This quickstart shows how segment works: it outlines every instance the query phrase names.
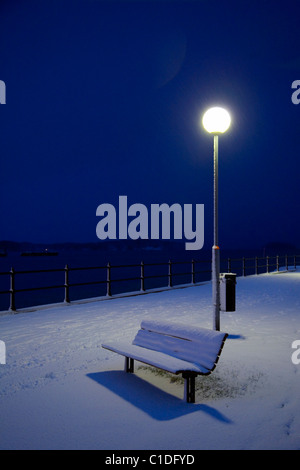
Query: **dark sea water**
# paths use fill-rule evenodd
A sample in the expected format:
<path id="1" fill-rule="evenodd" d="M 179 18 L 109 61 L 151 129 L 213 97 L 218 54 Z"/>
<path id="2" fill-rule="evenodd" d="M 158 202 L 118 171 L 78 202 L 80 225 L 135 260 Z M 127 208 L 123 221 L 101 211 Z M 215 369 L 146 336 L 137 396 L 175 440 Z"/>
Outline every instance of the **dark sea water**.
<path id="1" fill-rule="evenodd" d="M 73 251 L 67 250 L 59 252 L 57 256 L 23 256 L 18 252 L 8 252 L 7 256 L 0 258 L 0 292 L 8 291 L 10 287 L 10 277 L 8 273 L 13 266 L 15 273 L 15 305 L 17 310 L 22 308 L 59 302 L 63 302 L 65 298 L 65 265 L 69 266 L 69 295 L 71 301 L 107 295 L 107 263 L 110 263 L 110 287 L 112 295 L 124 292 L 140 291 L 141 287 L 141 261 L 144 261 L 144 290 L 168 286 L 169 278 L 169 260 L 172 260 L 172 285 L 192 283 L 192 259 L 194 259 L 194 282 L 201 282 L 211 280 L 211 250 L 185 251 L 182 246 L 178 247 L 170 246 L 170 248 L 157 249 L 115 250 L 106 251 L 86 250 Z M 221 252 L 221 272 L 228 272 L 228 258 L 231 258 L 231 271 L 242 276 L 242 257 L 246 258 L 247 274 L 254 274 L 255 256 L 261 257 L 265 254 L 257 250 L 239 251 L 232 250 Z M 0 311 L 6 311 L 10 305 L 10 293 L 0 293 Z M 258 262 L 261 266 L 258 272 L 265 272 L 265 258 Z M 276 263 L 276 259 L 272 258 L 269 263 Z M 283 256 L 280 264 L 284 264 Z M 42 271 L 33 273 L 27 271 Z M 48 286 L 57 286 L 49 289 Z M 37 290 L 25 290 L 40 288 Z"/>

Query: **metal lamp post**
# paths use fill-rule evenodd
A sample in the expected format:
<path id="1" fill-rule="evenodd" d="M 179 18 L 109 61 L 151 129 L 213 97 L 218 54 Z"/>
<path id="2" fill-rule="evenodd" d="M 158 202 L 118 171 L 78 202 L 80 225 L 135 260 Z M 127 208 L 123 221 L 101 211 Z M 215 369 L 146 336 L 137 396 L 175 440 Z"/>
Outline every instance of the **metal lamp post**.
<path id="1" fill-rule="evenodd" d="M 231 120 L 229 113 L 225 109 L 218 107 L 214 107 L 209 109 L 204 113 L 202 121 L 203 126 L 207 132 L 213 134 L 214 138 L 214 244 L 212 248 L 212 277 L 213 311 L 213 329 L 220 331 L 220 252 L 218 236 L 218 136 L 228 130 Z"/>

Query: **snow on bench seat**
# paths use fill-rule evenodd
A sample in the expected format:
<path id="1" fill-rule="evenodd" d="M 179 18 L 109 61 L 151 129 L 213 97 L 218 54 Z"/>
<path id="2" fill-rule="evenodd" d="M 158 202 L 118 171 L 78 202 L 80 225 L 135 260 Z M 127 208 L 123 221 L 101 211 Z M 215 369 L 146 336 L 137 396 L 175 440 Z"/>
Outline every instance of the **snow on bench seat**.
<path id="1" fill-rule="evenodd" d="M 185 379 L 185 397 L 188 402 L 194 402 L 195 398 L 195 375 L 208 375 L 213 371 L 217 363 L 225 341 L 228 335 L 224 333 L 199 327 L 178 323 L 154 320 L 144 320 L 141 324 L 141 328 L 136 335 L 131 345 L 123 342 L 102 344 L 103 348 L 110 350 L 119 354 L 125 356 L 125 368 L 126 372 L 133 372 L 133 361 L 136 360 L 167 371 L 176 374 L 182 373 Z"/>
<path id="2" fill-rule="evenodd" d="M 120 343 L 115 344 L 110 343 L 106 344 L 102 344 L 102 347 L 124 356 L 146 364 L 149 364 L 153 366 L 175 374 L 177 374 L 186 371 L 191 371 L 200 374 L 210 374 L 209 370 L 197 364 L 182 360 L 159 351 L 152 350 L 132 344 Z"/>

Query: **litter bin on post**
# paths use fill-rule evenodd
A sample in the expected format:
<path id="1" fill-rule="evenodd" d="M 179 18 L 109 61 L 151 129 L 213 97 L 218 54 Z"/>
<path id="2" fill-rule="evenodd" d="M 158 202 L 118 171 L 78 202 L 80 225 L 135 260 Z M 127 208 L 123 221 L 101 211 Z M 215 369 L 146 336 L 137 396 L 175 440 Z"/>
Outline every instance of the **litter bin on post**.
<path id="1" fill-rule="evenodd" d="M 235 311 L 236 307 L 235 305 L 236 293 L 236 274 L 232 273 L 220 273 L 220 310 L 223 311 L 230 312 Z"/>

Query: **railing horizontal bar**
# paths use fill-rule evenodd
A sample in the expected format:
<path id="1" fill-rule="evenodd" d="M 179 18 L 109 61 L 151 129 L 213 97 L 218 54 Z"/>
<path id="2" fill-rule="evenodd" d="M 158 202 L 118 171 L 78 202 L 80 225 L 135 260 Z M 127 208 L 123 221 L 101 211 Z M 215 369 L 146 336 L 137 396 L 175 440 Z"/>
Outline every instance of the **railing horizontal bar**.
<path id="1" fill-rule="evenodd" d="M 178 276 L 189 275 L 193 274 L 190 272 L 186 272 L 174 273 L 173 271 L 172 275 L 173 277 Z"/>
<path id="2" fill-rule="evenodd" d="M 124 268 L 139 267 L 142 265 L 140 264 L 131 264 L 129 265 L 110 265 L 111 268 Z M 145 266 L 147 266 L 146 264 Z"/>
<path id="3" fill-rule="evenodd" d="M 163 262 L 165 263 L 150 263 L 144 264 L 145 267 L 152 266 L 166 266 L 170 263 L 167 262 Z"/>
<path id="4" fill-rule="evenodd" d="M 157 275 L 153 275 L 147 276 L 144 277 L 145 281 L 147 279 L 162 278 L 165 277 L 167 278 L 169 276 L 168 273 L 164 273 L 166 274 Z"/>
<path id="5" fill-rule="evenodd" d="M 17 293 L 31 291 L 43 290 L 50 289 L 63 288 L 66 286 L 62 285 L 53 285 L 55 286 L 50 286 L 36 287 L 30 288 L 18 289 L 14 289 L 14 292 Z"/>
<path id="6" fill-rule="evenodd" d="M 64 270 L 64 268 L 56 268 L 58 269 L 54 269 L 36 270 L 30 270 L 32 271 L 26 270 L 22 271 L 24 270 L 18 271 L 16 270 L 15 269 L 14 274 L 27 274 L 44 273 L 59 272 L 63 272 Z"/>
<path id="7" fill-rule="evenodd" d="M 174 261 L 174 263 L 172 260 L 171 264 L 172 262 L 172 265 L 178 265 L 189 264 L 190 266 L 191 262 L 192 261 L 177 261 L 179 262 Z M 167 262 L 166 264 L 168 264 Z"/>
<path id="8" fill-rule="evenodd" d="M 196 274 L 211 273 L 212 272 L 211 268 L 210 270 L 196 271 L 193 273 Z"/>
<path id="9" fill-rule="evenodd" d="M 132 278 L 128 278 L 116 279 L 111 279 L 110 282 L 115 282 L 130 281 L 139 280 L 142 278 L 140 277 L 136 277 Z M 147 277 L 144 277 L 144 279 L 147 279 Z"/>
<path id="10" fill-rule="evenodd" d="M 105 284 L 108 282 L 106 281 L 88 281 L 90 282 L 76 283 L 69 283 L 68 286 L 71 287 L 84 286 L 96 284 Z"/>
<path id="11" fill-rule="evenodd" d="M 68 267 L 69 272 L 70 271 L 74 271 L 87 270 L 106 269 L 108 267 L 106 266 L 97 266 L 95 267 L 72 267 L 74 268 Z"/>

